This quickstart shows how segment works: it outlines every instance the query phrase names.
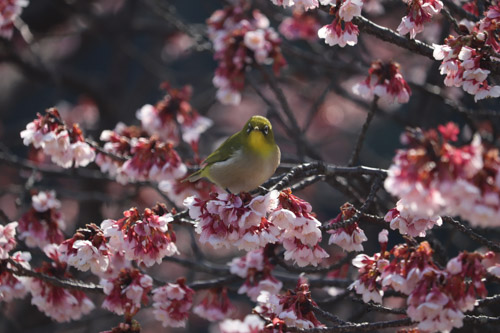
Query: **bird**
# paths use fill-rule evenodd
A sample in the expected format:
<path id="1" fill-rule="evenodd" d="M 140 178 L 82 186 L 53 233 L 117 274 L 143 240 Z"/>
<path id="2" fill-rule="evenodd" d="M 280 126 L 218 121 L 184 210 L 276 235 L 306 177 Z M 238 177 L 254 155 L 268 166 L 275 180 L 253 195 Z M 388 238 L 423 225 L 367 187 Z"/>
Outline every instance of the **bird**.
<path id="1" fill-rule="evenodd" d="M 249 192 L 257 188 L 272 176 L 279 165 L 281 153 L 279 148 L 275 141 L 271 123 L 268 119 L 262 116 L 253 115 L 246 123 L 242 130 L 234 134 L 223 142 L 219 147 L 202 162 L 202 168 L 185 178 L 184 181 L 194 182 L 202 178 L 207 179 L 222 189 L 233 194 L 238 194 L 242 192 Z"/>

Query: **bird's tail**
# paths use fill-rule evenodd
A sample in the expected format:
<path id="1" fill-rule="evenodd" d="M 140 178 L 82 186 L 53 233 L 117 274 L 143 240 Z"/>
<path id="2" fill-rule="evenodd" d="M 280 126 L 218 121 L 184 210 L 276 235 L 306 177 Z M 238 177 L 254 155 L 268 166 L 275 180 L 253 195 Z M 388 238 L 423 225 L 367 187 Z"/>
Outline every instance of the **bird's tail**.
<path id="1" fill-rule="evenodd" d="M 204 176 L 202 173 L 204 169 L 201 169 L 197 171 L 183 179 L 181 182 L 187 182 L 185 181 L 194 182 L 204 177 Z"/>

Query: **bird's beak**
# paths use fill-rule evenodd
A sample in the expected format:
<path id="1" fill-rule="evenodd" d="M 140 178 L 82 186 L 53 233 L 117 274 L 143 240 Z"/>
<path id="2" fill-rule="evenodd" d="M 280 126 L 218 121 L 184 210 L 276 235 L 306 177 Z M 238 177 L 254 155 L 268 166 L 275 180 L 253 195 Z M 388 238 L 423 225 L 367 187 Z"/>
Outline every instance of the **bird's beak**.
<path id="1" fill-rule="evenodd" d="M 260 130 L 258 126 L 255 126 L 253 130 L 259 131 Z"/>

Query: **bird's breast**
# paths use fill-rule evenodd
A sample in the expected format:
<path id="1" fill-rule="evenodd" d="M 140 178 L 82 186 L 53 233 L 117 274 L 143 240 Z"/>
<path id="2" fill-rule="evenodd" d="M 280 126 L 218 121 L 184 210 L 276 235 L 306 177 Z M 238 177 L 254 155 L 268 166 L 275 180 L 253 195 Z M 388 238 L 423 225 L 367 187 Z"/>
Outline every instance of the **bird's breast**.
<path id="1" fill-rule="evenodd" d="M 273 175 L 279 163 L 280 155 L 279 148 L 275 145 L 275 149 L 269 153 L 263 154 L 260 152 L 255 153 L 250 150 L 245 152 L 241 151 L 236 152 L 232 157 L 225 161 L 215 163 L 209 167 L 209 178 L 219 186 L 224 189 L 228 189 L 233 193 L 238 193 L 243 191 L 248 192 L 258 187 Z"/>

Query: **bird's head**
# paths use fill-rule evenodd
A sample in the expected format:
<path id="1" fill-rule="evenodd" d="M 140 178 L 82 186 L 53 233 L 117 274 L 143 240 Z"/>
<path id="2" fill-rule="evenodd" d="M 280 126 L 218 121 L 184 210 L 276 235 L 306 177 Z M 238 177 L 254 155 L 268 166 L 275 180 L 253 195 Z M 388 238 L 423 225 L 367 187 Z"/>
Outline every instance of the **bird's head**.
<path id="1" fill-rule="evenodd" d="M 244 140 L 252 150 L 260 151 L 264 151 L 269 149 L 275 145 L 271 122 L 268 119 L 262 116 L 252 116 L 247 122 L 244 127 L 242 131 L 244 136 Z"/>

